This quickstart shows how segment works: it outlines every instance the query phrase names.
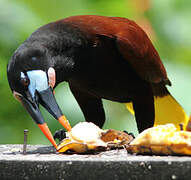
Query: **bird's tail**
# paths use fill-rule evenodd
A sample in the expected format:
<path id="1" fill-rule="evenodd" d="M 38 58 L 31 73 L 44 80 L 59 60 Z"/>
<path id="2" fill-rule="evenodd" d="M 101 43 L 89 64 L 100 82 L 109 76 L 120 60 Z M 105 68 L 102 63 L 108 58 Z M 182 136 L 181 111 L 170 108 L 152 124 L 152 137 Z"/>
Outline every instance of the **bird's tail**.
<path id="1" fill-rule="evenodd" d="M 185 130 L 189 119 L 183 108 L 181 106 L 169 93 L 168 95 L 161 97 L 154 97 L 155 107 L 155 121 L 154 126 L 159 125 L 163 125 L 169 123 L 173 123 L 179 130 L 180 128 L 180 124 L 184 125 L 183 126 L 184 131 Z M 126 103 L 126 106 L 129 111 L 134 115 L 134 112 L 133 108 L 132 103 Z"/>

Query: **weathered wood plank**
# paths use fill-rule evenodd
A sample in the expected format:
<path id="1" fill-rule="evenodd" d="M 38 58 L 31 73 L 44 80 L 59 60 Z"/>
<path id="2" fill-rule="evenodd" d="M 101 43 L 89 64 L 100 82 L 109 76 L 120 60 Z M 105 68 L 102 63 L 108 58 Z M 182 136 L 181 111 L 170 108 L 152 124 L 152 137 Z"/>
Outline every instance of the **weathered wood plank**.
<path id="1" fill-rule="evenodd" d="M 174 156 L 138 156 L 127 154 L 125 149 L 102 152 L 93 155 L 89 154 L 82 155 L 72 154 L 60 155 L 55 153 L 54 149 L 52 147 L 39 145 L 33 146 L 27 146 L 27 155 L 22 155 L 22 145 L 0 145 L 0 179 L 48 179 L 79 179 L 85 180 L 116 179 L 116 180 L 121 179 L 135 180 L 140 179 L 152 180 L 181 179 L 191 179 L 191 157 L 180 156 L 182 157 Z"/>

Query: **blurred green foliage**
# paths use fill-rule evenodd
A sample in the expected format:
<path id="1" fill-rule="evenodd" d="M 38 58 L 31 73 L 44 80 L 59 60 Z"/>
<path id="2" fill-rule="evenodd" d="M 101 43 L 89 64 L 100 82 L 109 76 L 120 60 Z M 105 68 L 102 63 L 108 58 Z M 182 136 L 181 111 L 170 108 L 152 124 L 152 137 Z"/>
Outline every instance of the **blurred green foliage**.
<path id="1" fill-rule="evenodd" d="M 21 105 L 14 99 L 8 85 L 6 74 L 6 66 L 11 56 L 16 48 L 36 29 L 42 25 L 68 16 L 84 14 L 93 14 L 111 16 L 117 16 L 126 17 L 134 20 L 141 24 L 146 25 L 150 37 L 152 37 L 154 44 L 165 64 L 169 76 L 174 86 L 168 89 L 182 105 L 189 115 L 191 108 L 190 99 L 190 93 L 191 85 L 190 81 L 191 73 L 191 63 L 190 59 L 191 55 L 191 25 L 190 21 L 191 17 L 191 13 L 190 9 L 191 5 L 191 0 L 109 0 L 55 0 L 57 1 L 48 0 L 30 1 L 22 0 L 18 1 L 14 0 L 0 0 L 0 99 L 0 143 L 23 143 L 23 129 L 29 129 L 29 143 L 33 144 L 37 143 L 46 144 L 48 142 Z M 128 112 L 123 104 L 106 101 L 104 103 L 107 119 L 104 128 L 113 128 L 121 130 L 128 130 L 137 133 L 134 118 Z M 73 125 L 80 121 L 84 120 L 83 116 L 74 98 L 68 88 L 67 83 L 62 83 L 56 90 L 56 97 L 58 102 L 67 118 L 71 121 Z M 45 118 L 49 126 L 53 132 L 61 127 L 58 122 L 51 117 L 47 112 L 42 109 Z"/>

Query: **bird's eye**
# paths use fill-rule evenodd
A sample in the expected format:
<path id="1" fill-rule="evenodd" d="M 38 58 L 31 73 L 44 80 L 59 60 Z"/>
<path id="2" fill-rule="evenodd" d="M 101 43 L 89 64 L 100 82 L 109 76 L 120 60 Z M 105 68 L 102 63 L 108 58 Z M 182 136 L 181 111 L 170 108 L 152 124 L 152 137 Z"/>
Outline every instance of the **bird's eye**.
<path id="1" fill-rule="evenodd" d="M 28 87 L 28 86 L 30 83 L 30 81 L 28 77 L 26 75 L 25 77 L 21 77 L 21 80 L 20 80 L 22 84 L 24 87 Z"/>
<path id="2" fill-rule="evenodd" d="M 28 87 L 30 83 L 30 81 L 27 75 L 22 72 L 21 71 L 20 80 L 21 83 L 24 87 L 28 88 Z"/>
<path id="3" fill-rule="evenodd" d="M 37 57 L 34 56 L 30 59 L 32 59 L 32 61 L 37 61 Z"/>

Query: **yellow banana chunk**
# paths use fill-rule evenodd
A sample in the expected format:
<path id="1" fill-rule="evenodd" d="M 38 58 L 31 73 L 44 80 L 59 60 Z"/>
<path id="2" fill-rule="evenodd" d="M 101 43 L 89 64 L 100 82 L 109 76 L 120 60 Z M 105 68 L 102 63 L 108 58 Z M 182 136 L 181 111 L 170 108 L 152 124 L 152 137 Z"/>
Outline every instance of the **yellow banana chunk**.
<path id="1" fill-rule="evenodd" d="M 158 125 L 158 126 L 147 129 L 141 133 L 130 143 L 129 147 L 127 147 L 127 151 L 132 153 L 147 154 L 153 154 L 174 155 L 191 155 L 191 132 L 185 131 L 177 131 L 177 129 L 174 124 L 167 124 L 165 125 Z"/>
<path id="2" fill-rule="evenodd" d="M 67 138 L 63 140 L 61 144 L 59 144 L 58 149 L 57 147 L 58 152 L 62 153 L 67 151 L 68 150 L 72 150 L 78 153 L 84 153 L 90 151 L 88 150 L 92 150 L 98 148 L 98 146 L 91 144 L 84 143 L 73 141 L 69 139 L 67 139 Z"/>
<path id="3" fill-rule="evenodd" d="M 90 150 L 95 150 L 99 147 L 107 147 L 107 144 L 99 138 L 101 138 L 101 133 L 105 132 L 93 123 L 83 122 L 83 123 L 81 122 L 74 126 L 70 131 L 66 133 L 67 138 L 64 139 L 58 146 L 57 151 L 60 152 L 64 152 L 70 149 L 78 153 L 84 153 Z"/>
<path id="4" fill-rule="evenodd" d="M 74 126 L 71 130 L 66 133 L 66 138 L 62 140 L 62 142 L 58 145 L 57 150 L 58 152 L 62 153 L 68 151 L 66 150 L 71 150 L 77 153 L 85 153 L 93 150 L 94 151 L 100 150 L 100 147 L 102 151 L 103 150 L 107 148 L 119 148 L 126 144 L 129 144 L 133 139 L 133 137 L 124 132 L 119 131 L 111 129 L 107 130 L 103 130 L 99 128 L 99 127 L 92 123 L 85 122 L 81 122 Z"/>

